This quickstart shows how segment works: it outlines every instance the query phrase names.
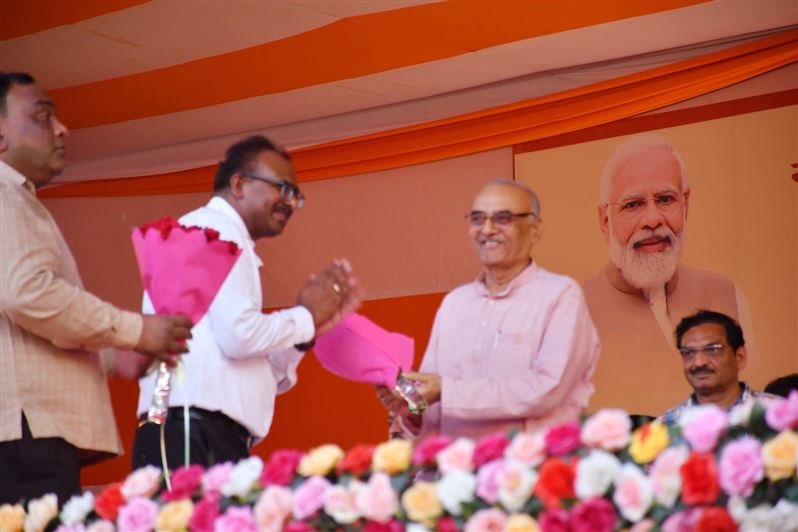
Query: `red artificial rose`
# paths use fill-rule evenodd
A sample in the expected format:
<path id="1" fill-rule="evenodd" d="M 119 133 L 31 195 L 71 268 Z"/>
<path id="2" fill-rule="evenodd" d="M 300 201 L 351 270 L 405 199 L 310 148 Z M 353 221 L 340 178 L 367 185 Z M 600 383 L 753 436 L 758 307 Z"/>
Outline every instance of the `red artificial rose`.
<path id="1" fill-rule="evenodd" d="M 308 524 L 303 521 L 293 521 L 284 527 L 283 532 L 315 532 L 315 529 Z"/>
<path id="2" fill-rule="evenodd" d="M 171 477 L 171 491 L 165 490 L 161 496 L 164 501 L 168 502 L 190 497 L 199 487 L 201 482 L 202 477 L 205 471 L 203 466 L 194 464 L 188 467 L 179 467 Z"/>
<path id="3" fill-rule="evenodd" d="M 722 507 L 708 507 L 703 509 L 696 525 L 695 532 L 736 532 L 738 529 L 737 525 L 726 509 Z"/>
<path id="4" fill-rule="evenodd" d="M 420 444 L 416 446 L 413 457 L 413 463 L 417 466 L 434 466 L 437 454 L 452 443 L 452 438 L 445 436 L 430 436 L 423 440 Z"/>
<path id="5" fill-rule="evenodd" d="M 346 472 L 358 476 L 370 471 L 372 461 L 372 457 L 375 449 L 375 445 L 359 444 L 348 451 L 344 458 L 337 464 L 337 470 L 338 474 Z"/>
<path id="6" fill-rule="evenodd" d="M 501 432 L 489 435 L 482 438 L 477 442 L 473 455 L 473 462 L 477 468 L 487 463 L 502 457 L 506 448 L 510 444 L 510 440 L 504 432 Z"/>
<path id="7" fill-rule="evenodd" d="M 295 476 L 297 467 L 304 453 L 300 451 L 292 449 L 281 449 L 273 452 L 265 464 L 260 479 L 262 486 L 275 485 L 285 486 L 289 485 Z"/>
<path id="8" fill-rule="evenodd" d="M 600 497 L 593 497 L 576 505 L 571 511 L 570 525 L 572 530 L 576 532 L 612 532 L 615 528 L 617 517 L 614 507 L 609 501 Z"/>
<path id="9" fill-rule="evenodd" d="M 193 510 L 189 523 L 189 528 L 190 532 L 214 532 L 214 522 L 220 513 L 219 503 L 220 497 L 216 491 L 208 494 L 200 501 L 195 504 Z"/>
<path id="10" fill-rule="evenodd" d="M 562 499 L 570 499 L 575 497 L 574 487 L 575 473 L 575 462 L 569 463 L 559 458 L 551 458 L 543 462 L 539 470 L 539 477 L 534 491 L 535 495 L 541 499 L 547 508 L 558 508 L 562 507 Z"/>
<path id="11" fill-rule="evenodd" d="M 682 500 L 686 505 L 714 504 L 720 493 L 716 460 L 713 453 L 700 453 L 692 452 L 680 468 L 680 473 L 682 481 Z"/>
<path id="12" fill-rule="evenodd" d="M 121 493 L 122 482 L 108 485 L 95 499 L 95 511 L 101 518 L 115 522 L 117 520 L 119 508 L 124 504 L 125 500 Z"/>
<path id="13" fill-rule="evenodd" d="M 548 453 L 553 456 L 562 456 L 570 453 L 576 449 L 580 443 L 580 432 L 581 434 L 580 424 L 576 421 L 556 425 L 550 428 L 545 435 L 544 442 Z"/>

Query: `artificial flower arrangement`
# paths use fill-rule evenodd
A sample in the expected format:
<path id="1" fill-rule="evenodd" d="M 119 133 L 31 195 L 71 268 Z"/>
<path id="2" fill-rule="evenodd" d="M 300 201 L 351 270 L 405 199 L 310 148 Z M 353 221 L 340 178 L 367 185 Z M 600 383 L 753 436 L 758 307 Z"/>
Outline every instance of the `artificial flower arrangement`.
<path id="1" fill-rule="evenodd" d="M 1 530 L 112 531 L 274 531 L 305 532 L 315 530 L 380 532 L 384 531 L 592 531 L 798 531 L 798 391 L 787 398 L 740 406 L 728 413 L 714 406 L 697 407 L 684 416 L 679 427 L 669 429 L 655 421 L 632 432 L 629 416 L 621 410 L 603 410 L 579 423 L 565 423 L 537 433 L 494 434 L 475 441 L 466 438 L 430 437 L 416 445 L 400 438 L 377 445 L 357 445 L 346 453 L 336 445 L 324 445 L 306 453 L 295 450 L 275 450 L 264 464 L 258 456 L 205 469 L 195 465 L 177 469 L 172 475 L 171 490 L 166 489 L 161 470 L 150 466 L 134 471 L 122 482 L 108 486 L 96 496 L 88 492 L 68 500 L 60 511 L 54 494 L 30 501 L 26 509 L 19 505 L 0 506 Z"/>

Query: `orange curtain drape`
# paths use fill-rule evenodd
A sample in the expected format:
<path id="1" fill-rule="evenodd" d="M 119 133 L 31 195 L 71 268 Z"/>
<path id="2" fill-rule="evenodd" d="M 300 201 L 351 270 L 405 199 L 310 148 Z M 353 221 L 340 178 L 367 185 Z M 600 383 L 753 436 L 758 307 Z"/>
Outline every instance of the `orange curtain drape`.
<path id="1" fill-rule="evenodd" d="M 791 30 L 750 43 L 631 75 L 541 97 L 459 116 L 295 150 L 292 154 L 300 182 L 365 173 L 440 160 L 572 132 L 634 116 L 699 96 L 798 61 L 798 30 Z M 171 194 L 210 190 L 214 168 L 208 167 L 188 171 L 156 176 L 84 182 L 42 190 L 39 197 L 58 197 Z"/>

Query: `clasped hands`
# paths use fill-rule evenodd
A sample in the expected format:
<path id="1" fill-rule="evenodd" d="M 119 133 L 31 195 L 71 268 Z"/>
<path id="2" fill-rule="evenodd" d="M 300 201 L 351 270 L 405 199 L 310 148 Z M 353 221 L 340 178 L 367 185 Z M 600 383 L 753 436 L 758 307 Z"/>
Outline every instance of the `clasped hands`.
<path id="1" fill-rule="evenodd" d="M 308 309 L 313 317 L 316 335 L 322 334 L 335 326 L 347 315 L 359 307 L 364 296 L 364 292 L 358 280 L 353 276 L 350 264 L 344 259 L 336 259 L 329 267 L 320 274 L 312 274 L 297 296 L 297 304 L 303 306 Z"/>
<path id="2" fill-rule="evenodd" d="M 441 388 L 441 379 L 440 375 L 430 373 L 412 372 L 406 372 L 402 374 L 406 380 L 412 381 L 416 389 L 430 406 L 440 400 Z M 407 419 L 417 418 L 418 416 L 410 413 L 408 406 L 404 399 L 394 390 L 385 386 L 376 386 L 377 396 L 389 413 L 395 416 L 397 415 Z"/>

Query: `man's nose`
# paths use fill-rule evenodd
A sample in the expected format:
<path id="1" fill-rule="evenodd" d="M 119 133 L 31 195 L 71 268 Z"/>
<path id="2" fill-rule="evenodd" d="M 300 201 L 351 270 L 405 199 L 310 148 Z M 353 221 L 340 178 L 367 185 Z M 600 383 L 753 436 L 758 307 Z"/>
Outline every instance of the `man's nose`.
<path id="1" fill-rule="evenodd" d="M 660 226 L 663 222 L 663 216 L 661 210 L 657 207 L 653 198 L 649 198 L 646 202 L 641 215 L 640 222 L 641 226 L 652 229 Z"/>
<path id="2" fill-rule="evenodd" d="M 61 136 L 66 137 L 69 135 L 69 131 L 65 124 L 56 118 L 54 118 L 54 123 L 53 128 L 56 136 Z"/>

